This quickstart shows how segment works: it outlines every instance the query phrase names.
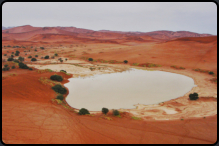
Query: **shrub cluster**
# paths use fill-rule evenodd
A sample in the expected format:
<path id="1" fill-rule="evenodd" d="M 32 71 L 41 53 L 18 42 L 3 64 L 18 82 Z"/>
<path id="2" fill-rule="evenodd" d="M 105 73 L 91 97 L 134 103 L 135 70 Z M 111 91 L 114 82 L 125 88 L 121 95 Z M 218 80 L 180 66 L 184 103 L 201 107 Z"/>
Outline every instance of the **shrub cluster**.
<path id="1" fill-rule="evenodd" d="M 88 110 L 84 108 L 82 108 L 80 109 L 78 114 L 81 115 L 90 114 Z"/>
<path id="2" fill-rule="evenodd" d="M 35 57 L 38 57 L 38 55 L 35 55 Z"/>
<path id="3" fill-rule="evenodd" d="M 89 58 L 88 61 L 93 61 L 93 58 Z"/>
<path id="4" fill-rule="evenodd" d="M 113 110 L 113 115 L 115 116 L 119 116 L 120 115 L 118 110 Z"/>
<path id="5" fill-rule="evenodd" d="M 7 56 L 7 54 L 4 54 L 4 56 Z"/>
<path id="6" fill-rule="evenodd" d="M 19 56 L 19 53 L 21 52 L 17 51 L 16 50 L 15 56 Z"/>
<path id="7" fill-rule="evenodd" d="M 198 93 L 194 92 L 194 93 L 189 95 L 189 99 L 192 100 L 196 100 L 200 97 L 198 97 Z"/>
<path id="8" fill-rule="evenodd" d="M 40 49 L 44 50 L 45 48 L 44 47 L 40 47 Z"/>
<path id="9" fill-rule="evenodd" d="M 52 89 L 56 92 L 62 94 L 66 94 L 67 92 L 66 88 L 61 86 L 61 85 L 58 84 L 52 87 Z"/>
<path id="10" fill-rule="evenodd" d="M 29 67 L 25 64 L 21 62 L 19 62 L 19 68 L 24 69 L 29 69 Z"/>
<path id="11" fill-rule="evenodd" d="M 20 61 L 24 61 L 24 57 L 19 56 L 18 60 Z"/>
<path id="12" fill-rule="evenodd" d="M 37 61 L 37 59 L 36 58 L 32 58 L 31 61 Z"/>
<path id="13" fill-rule="evenodd" d="M 56 99 L 63 100 L 64 98 L 65 97 L 61 94 L 57 96 Z"/>
<path id="14" fill-rule="evenodd" d="M 102 113 L 106 115 L 109 111 L 107 108 L 102 108 Z"/>
<path id="15" fill-rule="evenodd" d="M 7 61 L 11 61 L 15 60 L 11 57 L 12 58 L 8 58 Z"/>
<path id="16" fill-rule="evenodd" d="M 60 72 L 64 72 L 67 73 L 65 70 L 60 70 Z"/>
<path id="17" fill-rule="evenodd" d="M 11 68 L 9 67 L 6 67 L 2 68 L 2 71 L 7 71 Z"/>
<path id="18" fill-rule="evenodd" d="M 47 55 L 43 58 L 45 59 L 49 59 L 49 56 Z"/>
<path id="19" fill-rule="evenodd" d="M 126 60 L 122 61 L 126 64 L 129 62 Z"/>
<path id="20" fill-rule="evenodd" d="M 28 58 L 32 58 L 32 56 L 28 56 Z"/>
<path id="21" fill-rule="evenodd" d="M 10 67 L 13 69 L 15 69 L 15 66 Z"/>
<path id="22" fill-rule="evenodd" d="M 53 75 L 49 78 L 52 80 L 58 81 L 62 81 L 63 80 L 62 76 L 58 75 Z"/>
<path id="23" fill-rule="evenodd" d="M 14 62 L 19 63 L 19 62 L 20 61 L 15 59 Z"/>

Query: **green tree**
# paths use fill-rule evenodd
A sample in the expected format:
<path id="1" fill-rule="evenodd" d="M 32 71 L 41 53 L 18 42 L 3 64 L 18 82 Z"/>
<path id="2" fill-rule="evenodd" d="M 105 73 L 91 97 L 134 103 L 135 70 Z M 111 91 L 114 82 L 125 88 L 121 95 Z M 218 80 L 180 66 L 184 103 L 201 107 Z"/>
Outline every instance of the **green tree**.
<path id="1" fill-rule="evenodd" d="M 90 114 L 88 110 L 84 108 L 82 108 L 80 109 L 78 114 L 81 115 Z"/>
<path id="2" fill-rule="evenodd" d="M 66 94 L 67 92 L 66 88 L 61 86 L 62 85 L 57 84 L 51 88 L 53 89 L 53 90 L 58 93 L 62 94 Z"/>
<path id="3" fill-rule="evenodd" d="M 116 116 L 120 115 L 118 110 L 113 110 L 113 115 Z"/>
<path id="4" fill-rule="evenodd" d="M 62 76 L 58 75 L 53 75 L 49 78 L 52 80 L 59 81 L 63 81 L 63 80 Z"/>
<path id="5" fill-rule="evenodd" d="M 107 108 L 102 108 L 102 113 L 106 115 L 109 111 Z"/>
<path id="6" fill-rule="evenodd" d="M 37 61 L 37 59 L 36 58 L 32 58 L 31 61 Z"/>
<path id="7" fill-rule="evenodd" d="M 126 64 L 129 62 L 126 60 L 122 61 Z"/>
<path id="8" fill-rule="evenodd" d="M 200 97 L 198 97 L 198 93 L 194 92 L 194 93 L 189 95 L 189 99 L 192 100 L 196 100 Z"/>
<path id="9" fill-rule="evenodd" d="M 57 96 L 56 99 L 63 100 L 64 98 L 65 97 L 61 94 Z"/>
<path id="10" fill-rule="evenodd" d="M 47 55 L 43 58 L 45 59 L 49 59 L 49 56 Z"/>
<path id="11" fill-rule="evenodd" d="M 88 61 L 93 61 L 93 58 L 89 58 Z"/>

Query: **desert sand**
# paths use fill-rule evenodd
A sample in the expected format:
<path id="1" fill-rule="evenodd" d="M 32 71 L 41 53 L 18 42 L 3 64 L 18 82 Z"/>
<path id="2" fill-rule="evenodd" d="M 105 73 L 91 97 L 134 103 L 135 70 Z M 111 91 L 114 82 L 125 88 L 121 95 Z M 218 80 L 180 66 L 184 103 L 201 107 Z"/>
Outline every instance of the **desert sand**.
<path id="1" fill-rule="evenodd" d="M 7 59 L 11 52 L 20 51 L 20 56 L 24 57 L 27 65 L 34 68 L 33 70 L 20 69 L 17 67 L 8 71 L 2 71 L 2 141 L 7 144 L 20 143 L 36 144 L 39 143 L 51 144 L 78 143 L 128 143 L 161 143 L 186 144 L 190 143 L 201 144 L 214 144 L 217 140 L 217 83 L 213 81 L 217 78 L 217 36 L 186 37 L 185 33 L 180 37 L 168 36 L 162 39 L 158 37 L 152 37 L 145 34 L 129 36 L 123 33 L 113 32 L 95 32 L 87 30 L 79 30 L 71 28 L 35 28 L 31 26 L 24 26 L 13 28 L 7 32 L 2 30 L 2 59 Z M 119 72 L 130 69 L 131 68 L 165 71 L 185 75 L 194 79 L 197 86 L 183 96 L 175 99 L 154 105 L 147 105 L 137 104 L 135 109 L 120 109 L 121 118 L 113 116 L 111 111 L 105 116 L 100 112 L 91 112 L 91 115 L 87 115 L 81 116 L 77 114 L 77 110 L 71 107 L 66 103 L 59 104 L 54 100 L 57 94 L 52 90 L 50 85 L 46 85 L 39 81 L 40 78 L 48 78 L 54 74 L 62 75 L 64 79 L 61 84 L 67 83 L 69 78 L 74 77 Z M 199 93 L 199 99 L 195 101 L 189 100 L 189 94 L 195 92 Z M 193 71 L 197 68 L 204 70 L 213 71 L 214 75 L 203 72 Z M 159 64 L 161 67 L 143 67 L 147 63 Z M 59 55 L 53 59 L 40 59 L 48 54 L 50 58 L 56 53 Z M 57 72 L 47 72 L 37 73 L 43 69 L 50 69 Z M 36 62 L 31 62 L 30 54 L 32 56 L 38 55 Z M 171 67 L 173 65 L 180 67 L 184 67 L 186 69 L 178 69 Z M 70 75 L 59 72 L 62 69 L 67 71 Z M 90 57 L 96 61 L 90 62 L 85 59 Z M 63 58 L 63 63 L 59 62 L 57 58 Z M 6 64 L 11 63 L 2 61 L 2 67 Z M 138 117 L 142 120 L 135 120 L 131 117 Z M 93 36 L 82 32 L 87 32 L 93 33 Z M 128 64 L 123 63 L 124 60 L 128 60 Z M 12 46 L 21 46 L 19 49 Z M 92 72 L 90 68 L 95 68 Z M 81 33 L 75 33 L 76 30 Z M 46 49 L 39 49 L 43 47 Z"/>

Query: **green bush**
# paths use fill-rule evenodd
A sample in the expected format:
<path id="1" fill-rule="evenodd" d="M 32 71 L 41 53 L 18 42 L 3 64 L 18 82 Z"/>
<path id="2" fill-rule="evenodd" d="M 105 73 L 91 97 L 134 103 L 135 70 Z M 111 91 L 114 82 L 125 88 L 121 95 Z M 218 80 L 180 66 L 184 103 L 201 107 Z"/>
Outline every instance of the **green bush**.
<path id="1" fill-rule="evenodd" d="M 32 58 L 31 61 L 37 61 L 37 59 L 36 58 Z"/>
<path id="2" fill-rule="evenodd" d="M 7 67 L 5 67 L 1 69 L 3 70 L 1 71 L 7 71 L 11 68 Z"/>
<path id="3" fill-rule="evenodd" d="M 215 73 L 211 71 L 210 70 L 209 74 L 212 75 Z"/>
<path id="4" fill-rule="evenodd" d="M 30 70 L 34 70 L 32 68 L 28 68 Z"/>
<path id="5" fill-rule="evenodd" d="M 38 55 L 35 55 L 35 57 L 38 57 Z"/>
<path id="6" fill-rule="evenodd" d="M 120 115 L 118 110 L 113 110 L 113 115 L 115 116 L 119 116 Z"/>
<path id="7" fill-rule="evenodd" d="M 63 100 L 64 98 L 64 96 L 60 94 L 60 95 L 57 96 L 56 99 Z"/>
<path id="8" fill-rule="evenodd" d="M 19 60 L 14 60 L 14 62 L 19 63 Z"/>
<path id="9" fill-rule="evenodd" d="M 19 53 L 21 52 L 17 51 L 16 50 L 15 56 L 19 56 Z"/>
<path id="10" fill-rule="evenodd" d="M 65 70 L 60 70 L 60 72 L 68 73 L 65 71 Z"/>
<path id="11" fill-rule="evenodd" d="M 102 108 L 102 113 L 106 115 L 109 111 L 107 108 Z"/>
<path id="12" fill-rule="evenodd" d="M 10 53 L 13 54 L 14 54 L 14 52 Z"/>
<path id="13" fill-rule="evenodd" d="M 82 108 L 80 109 L 78 114 L 81 115 L 90 114 L 88 110 L 84 108 Z"/>
<path id="14" fill-rule="evenodd" d="M 4 56 L 7 56 L 7 54 L 4 54 Z"/>
<path id="15" fill-rule="evenodd" d="M 189 95 L 189 99 L 192 100 L 196 100 L 200 97 L 198 97 L 198 93 L 193 92 L 195 93 Z"/>
<path id="16" fill-rule="evenodd" d="M 25 64 L 21 62 L 19 64 L 19 68 L 24 69 L 28 69 L 29 67 Z"/>
<path id="17" fill-rule="evenodd" d="M 10 67 L 13 69 L 15 69 L 15 66 Z"/>
<path id="18" fill-rule="evenodd" d="M 44 50 L 45 48 L 44 47 L 40 47 L 40 49 Z"/>
<path id="19" fill-rule="evenodd" d="M 11 55 L 12 59 L 14 56 L 15 55 Z"/>
<path id="20" fill-rule="evenodd" d="M 62 76 L 58 75 L 53 75 L 49 78 L 52 80 L 58 81 L 62 81 L 63 80 Z"/>
<path id="21" fill-rule="evenodd" d="M 20 61 L 24 61 L 24 58 L 20 56 L 19 56 L 18 60 Z"/>
<path id="22" fill-rule="evenodd" d="M 28 56 L 28 58 L 32 58 L 32 56 Z"/>
<path id="23" fill-rule="evenodd" d="M 37 49 L 34 50 L 37 51 Z"/>
<path id="24" fill-rule="evenodd" d="M 19 53 L 15 53 L 15 56 L 19 56 Z"/>
<path id="25" fill-rule="evenodd" d="M 5 64 L 4 67 L 8 67 L 8 64 Z"/>
<path id="26" fill-rule="evenodd" d="M 45 59 L 49 59 L 49 56 L 47 55 L 43 58 Z"/>
<path id="27" fill-rule="evenodd" d="M 126 60 L 122 61 L 126 64 L 129 62 Z"/>
<path id="28" fill-rule="evenodd" d="M 58 56 L 58 54 L 56 53 L 53 55 Z"/>
<path id="29" fill-rule="evenodd" d="M 93 58 L 89 58 L 88 61 L 93 61 Z"/>
<path id="30" fill-rule="evenodd" d="M 7 61 L 13 61 L 15 59 L 11 58 L 8 58 Z"/>
<path id="31" fill-rule="evenodd" d="M 52 89 L 56 92 L 62 94 L 66 94 L 67 92 L 66 88 L 61 86 L 61 85 L 58 84 L 52 87 Z"/>

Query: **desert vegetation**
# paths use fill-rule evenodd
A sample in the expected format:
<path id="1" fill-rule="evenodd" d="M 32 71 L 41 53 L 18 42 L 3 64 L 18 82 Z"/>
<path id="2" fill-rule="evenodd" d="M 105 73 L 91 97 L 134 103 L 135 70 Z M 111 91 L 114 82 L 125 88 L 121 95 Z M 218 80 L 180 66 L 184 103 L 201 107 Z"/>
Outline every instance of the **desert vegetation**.
<path id="1" fill-rule="evenodd" d="M 61 85 L 58 84 L 58 85 L 53 86 L 52 89 L 56 92 L 62 94 L 66 94 L 67 92 L 66 88 Z"/>
<path id="2" fill-rule="evenodd" d="M 179 66 L 181 67 L 175 66 L 177 65 L 173 65 L 170 67 L 177 69 L 184 69 L 186 68 Z"/>
<path id="3" fill-rule="evenodd" d="M 37 59 L 36 58 L 32 58 L 31 61 L 37 61 Z"/>
<path id="4" fill-rule="evenodd" d="M 58 99 L 62 101 L 64 98 L 65 97 L 61 94 L 57 96 L 56 99 Z"/>
<path id="5" fill-rule="evenodd" d="M 29 67 L 25 64 L 21 62 L 19 62 L 19 68 L 24 69 L 29 69 Z"/>
<path id="6" fill-rule="evenodd" d="M 3 66 L 5 67 L 2 68 L 2 71 L 8 71 L 10 68 L 7 64 Z"/>
<path id="7" fill-rule="evenodd" d="M 81 108 L 78 113 L 79 115 L 83 115 L 90 114 L 88 110 L 85 108 Z"/>
<path id="8" fill-rule="evenodd" d="M 129 62 L 126 60 L 122 61 L 126 64 Z"/>
<path id="9" fill-rule="evenodd" d="M 62 76 L 58 75 L 53 75 L 49 78 L 52 80 L 61 82 L 59 81 L 63 81 L 63 80 Z"/>
<path id="10" fill-rule="evenodd" d="M 102 113 L 106 115 L 109 111 L 107 108 L 102 108 Z"/>
<path id="11" fill-rule="evenodd" d="M 7 61 L 11 61 L 15 60 L 11 57 L 7 59 Z"/>
<path id="12" fill-rule="evenodd" d="M 43 58 L 45 59 L 49 59 L 49 56 L 47 55 Z"/>
<path id="13" fill-rule="evenodd" d="M 198 93 L 194 92 L 194 93 L 189 95 L 189 99 L 192 100 L 196 100 L 200 97 L 198 97 Z"/>
<path id="14" fill-rule="evenodd" d="M 115 116 L 119 116 L 120 114 L 118 110 L 113 110 L 113 115 Z"/>

